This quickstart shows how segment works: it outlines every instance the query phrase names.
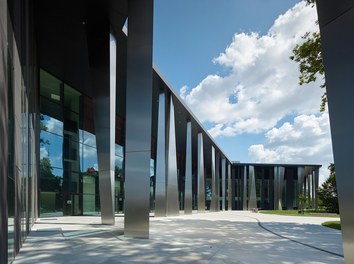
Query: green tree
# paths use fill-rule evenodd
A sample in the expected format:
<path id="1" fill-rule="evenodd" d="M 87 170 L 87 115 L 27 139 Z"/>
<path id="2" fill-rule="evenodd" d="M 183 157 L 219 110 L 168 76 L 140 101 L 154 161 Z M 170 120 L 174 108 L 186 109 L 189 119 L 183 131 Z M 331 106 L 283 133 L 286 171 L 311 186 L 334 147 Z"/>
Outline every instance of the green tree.
<path id="1" fill-rule="evenodd" d="M 290 59 L 298 63 L 300 72 L 299 79 L 299 84 L 301 85 L 310 83 L 316 81 L 318 76 L 322 76 L 324 82 L 319 86 L 324 89 L 326 88 L 324 73 L 324 67 L 323 62 L 321 40 L 319 32 L 314 32 L 312 33 L 308 32 L 302 37 L 304 40 L 304 42 L 295 46 L 293 50 L 293 55 L 290 56 Z M 322 99 L 320 107 L 321 112 L 325 111 L 327 100 L 327 95 L 325 91 L 322 96 Z M 307 4 L 314 7 L 315 3 L 315 0 L 307 0 Z"/>
<path id="2" fill-rule="evenodd" d="M 328 167 L 329 171 L 330 169 L 330 174 L 328 178 L 322 185 L 319 189 L 318 192 L 319 197 L 327 211 L 332 212 L 339 213 L 338 198 L 338 196 L 336 184 L 336 180 L 335 167 L 333 163 L 331 163 Z"/>
<path id="3" fill-rule="evenodd" d="M 57 176 L 54 175 L 52 171 L 53 171 L 53 167 L 52 167 L 50 159 L 47 157 L 43 157 L 40 161 L 40 179 L 41 177 L 40 184 L 40 190 L 42 191 L 57 192 L 61 191 L 61 177 Z"/>

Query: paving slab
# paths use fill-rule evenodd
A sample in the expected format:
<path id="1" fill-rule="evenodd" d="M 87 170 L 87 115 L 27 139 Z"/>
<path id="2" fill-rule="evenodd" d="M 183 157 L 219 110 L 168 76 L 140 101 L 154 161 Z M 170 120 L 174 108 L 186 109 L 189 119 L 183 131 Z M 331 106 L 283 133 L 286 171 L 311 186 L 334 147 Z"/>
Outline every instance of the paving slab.
<path id="1" fill-rule="evenodd" d="M 336 220 L 332 218 L 269 215 L 244 211 L 221 212 L 187 215 L 182 215 L 178 217 L 150 218 L 150 239 L 128 239 L 124 237 L 123 230 L 124 217 L 117 216 L 115 226 L 100 225 L 100 217 L 90 216 L 42 218 L 36 222 L 24 245 L 15 260 L 14 264 L 27 263 L 134 263 L 257 263 L 328 263 L 332 264 L 344 263 L 341 232 L 320 225 L 323 221 Z"/>

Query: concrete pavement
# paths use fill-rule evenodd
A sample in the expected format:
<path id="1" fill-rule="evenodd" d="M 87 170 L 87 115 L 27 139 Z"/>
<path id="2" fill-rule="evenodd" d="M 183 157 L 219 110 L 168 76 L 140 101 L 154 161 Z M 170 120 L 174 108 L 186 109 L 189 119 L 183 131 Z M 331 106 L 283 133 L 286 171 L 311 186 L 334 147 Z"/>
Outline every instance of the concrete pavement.
<path id="1" fill-rule="evenodd" d="M 100 218 L 95 216 L 63 217 L 42 218 L 37 221 L 14 263 L 18 264 L 23 263 L 134 263 L 280 263 L 329 263 L 333 264 L 344 263 L 341 236 L 341 232 L 321 226 L 322 222 L 335 219 L 331 218 L 278 216 L 242 211 L 209 213 L 175 217 L 161 218 L 150 218 L 150 240 L 138 239 L 126 239 L 123 235 L 123 216 L 117 217 L 115 226 L 108 226 L 100 225 Z"/>

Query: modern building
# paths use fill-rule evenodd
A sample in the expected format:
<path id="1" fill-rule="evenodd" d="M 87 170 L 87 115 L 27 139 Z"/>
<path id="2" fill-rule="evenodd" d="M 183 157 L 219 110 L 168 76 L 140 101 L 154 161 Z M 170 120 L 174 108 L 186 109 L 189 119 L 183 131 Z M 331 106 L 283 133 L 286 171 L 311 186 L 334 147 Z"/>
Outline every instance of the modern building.
<path id="1" fill-rule="evenodd" d="M 305 193 L 310 200 L 310 206 L 317 207 L 318 165 L 248 164 L 232 162 L 220 148 L 185 104 L 152 65 L 153 0 L 56 1 L 32 0 L 0 0 L 0 226 L 0 262 L 5 263 L 13 261 L 37 217 L 53 215 L 101 215 L 102 224 L 114 224 L 115 213 L 125 213 L 124 236 L 149 238 L 149 213 L 154 212 L 156 216 L 169 216 L 178 215 L 182 209 L 185 214 L 191 214 L 193 210 L 203 211 L 269 209 L 293 209 L 299 206 L 298 196 Z"/>

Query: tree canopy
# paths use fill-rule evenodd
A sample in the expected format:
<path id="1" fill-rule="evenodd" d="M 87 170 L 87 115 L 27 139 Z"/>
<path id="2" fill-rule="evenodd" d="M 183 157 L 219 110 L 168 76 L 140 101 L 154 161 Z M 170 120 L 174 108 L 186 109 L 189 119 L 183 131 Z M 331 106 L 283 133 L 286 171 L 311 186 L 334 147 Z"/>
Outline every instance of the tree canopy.
<path id="1" fill-rule="evenodd" d="M 298 63 L 300 72 L 299 79 L 299 84 L 301 85 L 310 83 L 316 81 L 318 76 L 322 76 L 324 82 L 319 86 L 322 88 L 326 88 L 326 84 L 324 79 L 324 67 L 323 62 L 321 40 L 319 32 L 314 32 L 312 33 L 308 32 L 302 37 L 305 41 L 301 44 L 297 44 L 293 50 L 293 55 L 290 56 L 290 59 Z M 320 107 L 321 112 L 325 111 L 327 100 L 327 95 L 325 91 L 322 97 L 322 101 Z M 316 0 L 307 0 L 307 4 L 314 6 Z"/>

